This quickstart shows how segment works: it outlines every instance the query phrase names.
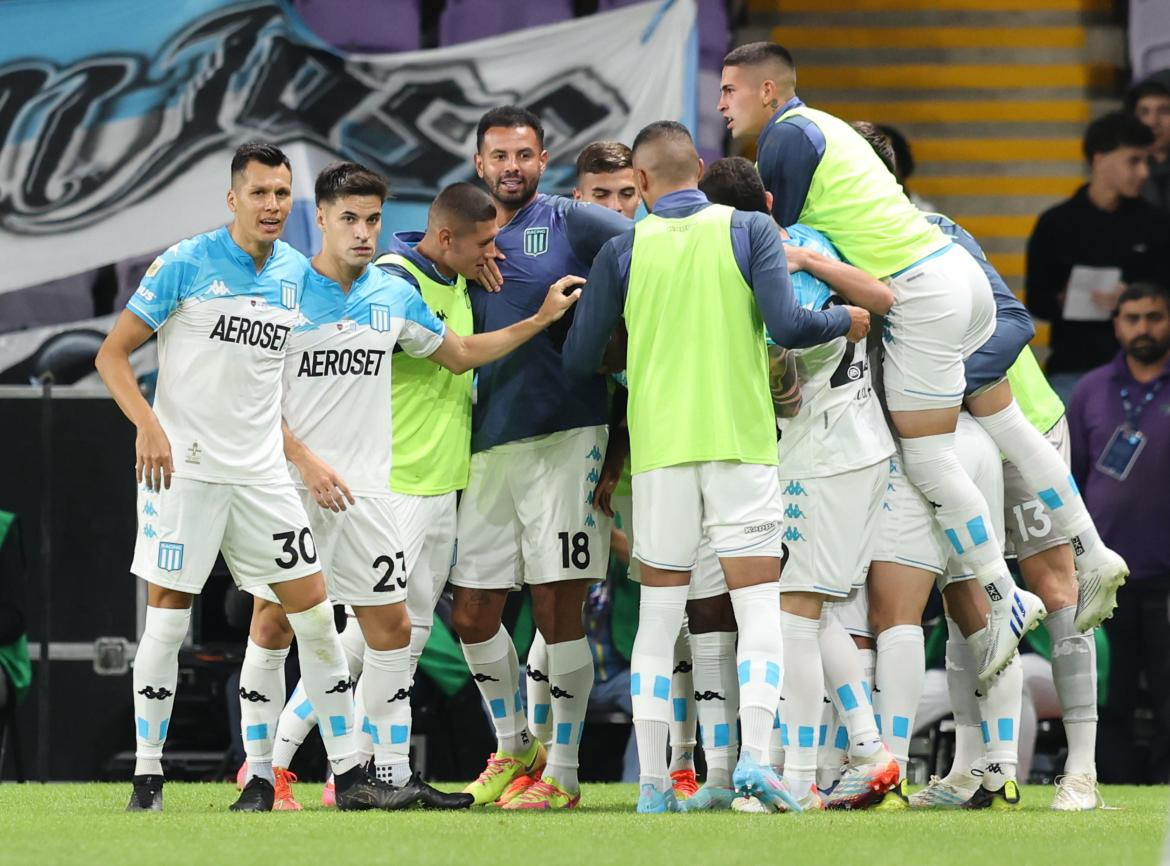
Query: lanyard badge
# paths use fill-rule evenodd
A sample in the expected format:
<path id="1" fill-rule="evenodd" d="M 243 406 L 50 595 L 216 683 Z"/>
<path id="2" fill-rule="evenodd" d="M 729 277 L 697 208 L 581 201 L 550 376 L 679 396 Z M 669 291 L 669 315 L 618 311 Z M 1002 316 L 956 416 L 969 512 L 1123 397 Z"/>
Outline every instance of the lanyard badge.
<path id="1" fill-rule="evenodd" d="M 1119 481 L 1125 481 L 1146 444 L 1146 438 L 1141 432 L 1124 424 L 1119 426 L 1110 439 L 1096 464 L 1097 470 Z"/>

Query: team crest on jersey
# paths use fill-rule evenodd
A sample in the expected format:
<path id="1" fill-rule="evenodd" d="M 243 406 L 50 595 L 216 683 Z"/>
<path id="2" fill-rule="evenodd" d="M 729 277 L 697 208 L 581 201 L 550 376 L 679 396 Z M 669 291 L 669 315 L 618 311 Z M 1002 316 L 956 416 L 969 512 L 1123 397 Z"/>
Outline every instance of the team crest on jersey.
<path id="1" fill-rule="evenodd" d="M 290 310 L 297 308 L 297 291 L 298 287 L 295 282 L 286 280 L 281 280 L 281 305 Z"/>
<path id="2" fill-rule="evenodd" d="M 386 332 L 390 330 L 391 326 L 391 312 L 389 307 L 385 305 L 370 304 L 370 325 L 372 329 L 377 332 Z"/>
<path id="3" fill-rule="evenodd" d="M 523 236 L 523 249 L 525 254 L 529 256 L 538 256 L 543 254 L 547 251 L 549 230 L 548 227 L 536 227 L 525 229 Z"/>
<path id="4" fill-rule="evenodd" d="M 170 572 L 176 572 L 182 570 L 184 554 L 184 547 L 183 543 L 165 542 L 160 542 L 158 549 L 158 559 L 157 564 L 159 569 Z"/>

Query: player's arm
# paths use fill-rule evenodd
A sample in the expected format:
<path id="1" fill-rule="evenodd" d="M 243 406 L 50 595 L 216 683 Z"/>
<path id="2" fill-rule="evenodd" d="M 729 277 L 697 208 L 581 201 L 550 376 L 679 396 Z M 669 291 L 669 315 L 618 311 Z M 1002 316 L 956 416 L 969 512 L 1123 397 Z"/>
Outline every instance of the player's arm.
<path id="1" fill-rule="evenodd" d="M 861 340 L 869 331 L 869 314 L 865 310 L 851 306 L 838 306 L 822 311 L 805 310 L 797 302 L 790 282 L 783 244 L 772 222 L 763 214 L 746 214 L 746 224 L 741 228 L 733 224 L 733 249 L 736 245 L 735 232 L 746 230 L 746 241 L 740 234 L 740 243 L 746 243 L 746 249 L 741 252 L 747 259 L 746 278 L 754 293 L 762 316 L 772 339 L 777 345 L 791 349 L 805 348 L 824 343 L 841 336 L 846 336 L 852 341 Z M 743 270 L 743 263 L 737 254 L 737 260 Z"/>
<path id="2" fill-rule="evenodd" d="M 136 453 L 135 476 L 138 483 L 146 482 L 151 490 L 169 489 L 173 470 L 173 463 L 170 442 L 152 408 L 142 394 L 130 361 L 130 355 L 153 335 L 155 329 L 138 315 L 128 309 L 123 311 L 99 350 L 95 360 L 96 369 L 119 407 L 136 428 L 135 449 Z"/>
<path id="3" fill-rule="evenodd" d="M 851 303 L 861 307 L 875 315 L 886 315 L 894 304 L 894 293 L 888 286 L 864 271 L 846 263 L 824 255 L 812 249 L 786 244 L 785 249 L 789 273 L 804 270 L 829 285 L 833 290 Z"/>
<path id="4" fill-rule="evenodd" d="M 612 239 L 629 231 L 633 226 L 633 221 L 622 215 L 603 207 L 585 202 L 574 202 L 565 213 L 566 237 L 574 254 L 580 261 L 592 263 L 606 243 Z"/>
<path id="5" fill-rule="evenodd" d="M 570 275 L 559 280 L 550 287 L 545 299 L 537 313 L 528 318 L 503 329 L 473 335 L 461 336 L 446 328 L 441 342 L 429 358 L 457 375 L 505 356 L 564 316 L 581 295 L 581 287 L 585 282 L 584 278 Z"/>
<path id="6" fill-rule="evenodd" d="M 346 502 L 354 505 L 355 499 L 340 475 L 321 459 L 293 433 L 286 420 L 282 418 L 283 447 L 286 459 L 296 467 L 306 487 L 312 494 L 318 505 L 336 512 L 346 511 Z"/>
<path id="7" fill-rule="evenodd" d="M 769 381 L 775 411 L 778 418 L 792 418 L 799 414 L 802 401 L 799 378 L 795 361 L 795 352 L 773 344 L 768 346 L 769 362 Z"/>
<path id="8" fill-rule="evenodd" d="M 772 215 L 778 225 L 787 226 L 798 222 L 810 188 L 813 176 L 824 152 L 824 137 L 813 123 L 803 128 L 795 123 L 786 121 L 767 127 L 758 142 L 757 166 L 765 187 L 773 196 Z"/>
<path id="9" fill-rule="evenodd" d="M 1069 431 L 1070 465 L 1072 476 L 1081 490 L 1087 489 L 1088 477 L 1093 461 L 1093 456 L 1090 452 L 1089 432 L 1085 417 L 1085 381 L 1081 380 L 1075 389 L 1066 408 L 1066 415 Z"/>
<path id="10" fill-rule="evenodd" d="M 608 442 L 599 478 L 594 491 L 594 507 L 610 517 L 614 516 L 612 505 L 612 495 L 621 478 L 630 450 L 630 441 L 627 423 L 628 390 L 619 384 L 612 395 Z"/>
<path id="11" fill-rule="evenodd" d="M 572 377 L 583 377 L 597 373 L 601 369 L 614 332 L 621 319 L 628 277 L 629 253 L 632 248 L 632 232 L 628 232 L 606 244 L 593 262 L 587 287 L 576 310 L 562 350 L 562 360 L 565 371 Z"/>

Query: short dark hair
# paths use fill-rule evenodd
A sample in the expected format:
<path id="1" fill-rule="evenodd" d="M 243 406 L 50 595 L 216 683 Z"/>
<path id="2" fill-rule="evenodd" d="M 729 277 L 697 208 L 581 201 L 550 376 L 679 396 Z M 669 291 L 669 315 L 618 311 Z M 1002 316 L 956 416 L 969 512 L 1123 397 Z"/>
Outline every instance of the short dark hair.
<path id="1" fill-rule="evenodd" d="M 466 224 L 473 224 L 496 219 L 497 209 L 492 197 L 479 186 L 469 182 L 456 182 L 445 187 L 433 201 L 428 212 L 428 220 L 442 218 L 453 218 Z"/>
<path id="2" fill-rule="evenodd" d="M 1114 316 L 1118 315 L 1121 305 L 1128 302 L 1150 298 L 1156 300 L 1160 300 L 1170 309 L 1170 292 L 1165 285 L 1149 281 L 1135 281 L 1127 286 L 1118 297 L 1117 305 L 1114 311 Z"/>
<path id="3" fill-rule="evenodd" d="M 768 213 L 765 188 L 761 177 L 753 164 L 744 157 L 735 156 L 720 159 L 708 166 L 698 185 L 700 189 L 712 203 L 729 206 L 742 211 Z"/>
<path id="4" fill-rule="evenodd" d="M 1094 155 L 1109 153 L 1126 146 L 1142 148 L 1151 146 L 1155 140 L 1153 131 L 1138 120 L 1133 114 L 1121 111 L 1116 111 L 1106 114 L 1089 124 L 1083 137 L 1083 151 L 1086 160 L 1091 163 Z"/>
<path id="5" fill-rule="evenodd" d="M 596 173 L 611 173 L 630 168 L 632 164 L 632 149 L 622 143 L 615 141 L 596 141 L 586 146 L 579 154 L 576 161 L 576 173 L 578 178 L 585 174 Z"/>
<path id="6" fill-rule="evenodd" d="M 387 182 L 381 175 L 357 163 L 348 161 L 339 161 L 327 165 L 319 174 L 315 182 L 315 198 L 317 204 L 329 203 L 346 196 L 375 196 L 384 201 L 388 197 L 389 189 Z"/>
<path id="7" fill-rule="evenodd" d="M 1125 110 L 1131 113 L 1136 111 L 1137 103 L 1142 99 L 1148 96 L 1158 96 L 1170 98 L 1170 85 L 1165 80 L 1155 77 L 1150 77 L 1135 84 L 1127 92 L 1125 98 Z"/>
<path id="8" fill-rule="evenodd" d="M 734 48 L 726 55 L 723 61 L 723 66 L 757 66 L 772 62 L 778 62 L 790 69 L 795 70 L 795 64 L 792 54 L 784 47 L 776 43 L 762 41 L 750 43 Z"/>
<path id="9" fill-rule="evenodd" d="M 263 142 L 254 141 L 242 144 L 236 149 L 231 162 L 230 173 L 233 178 L 244 170 L 249 162 L 254 161 L 270 167 L 285 166 L 291 172 L 291 165 L 288 157 L 281 149 L 274 145 Z"/>
<path id="10" fill-rule="evenodd" d="M 856 121 L 849 124 L 871 147 L 892 174 L 899 177 L 897 155 L 888 134 L 878 125 L 865 121 Z"/>
<path id="11" fill-rule="evenodd" d="M 642 146 L 661 139 L 685 140 L 693 146 L 693 139 L 688 129 L 682 124 L 676 121 L 664 120 L 650 123 L 641 129 L 636 136 L 631 149 L 631 153 L 635 152 Z"/>
<path id="12" fill-rule="evenodd" d="M 540 119 L 532 112 L 520 106 L 511 105 L 492 108 L 481 117 L 477 126 L 476 139 L 476 148 L 477 152 L 482 150 L 485 133 L 488 129 L 499 127 L 505 128 L 528 127 L 535 132 L 539 146 L 543 150 L 545 133 Z"/>
<path id="13" fill-rule="evenodd" d="M 916 166 L 910 143 L 903 133 L 895 127 L 877 123 L 877 130 L 885 136 L 894 154 L 894 162 L 897 170 L 892 172 L 901 179 L 908 178 L 914 174 Z"/>

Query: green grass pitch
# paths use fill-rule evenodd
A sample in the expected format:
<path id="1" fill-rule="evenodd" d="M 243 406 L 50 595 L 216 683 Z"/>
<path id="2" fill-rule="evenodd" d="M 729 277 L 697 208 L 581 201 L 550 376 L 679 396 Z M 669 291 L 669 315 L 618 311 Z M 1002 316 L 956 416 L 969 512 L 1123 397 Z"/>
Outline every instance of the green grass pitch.
<path id="1" fill-rule="evenodd" d="M 225 811 L 236 795 L 231 784 L 168 784 L 163 814 L 125 814 L 129 784 L 0 785 L 0 864 L 69 864 L 257 866 L 375 864 L 517 864 L 538 866 L 630 864 L 634 866 L 701 866 L 732 863 L 813 866 L 833 864 L 945 864 L 949 866 L 1130 865 L 1159 863 L 1170 804 L 1167 788 L 1108 787 L 1103 790 L 1106 802 L 1118 810 L 1071 814 L 1050 812 L 1053 788 L 1029 787 L 1023 790 L 1024 808 L 1017 812 L 971 812 L 822 813 L 799 815 L 682 814 L 643 816 L 633 813 L 634 785 L 586 785 L 581 807 L 571 813 L 521 814 L 486 808 L 464 813 L 339 813 L 319 807 L 320 785 L 296 785 L 305 812 L 239 816 Z"/>

